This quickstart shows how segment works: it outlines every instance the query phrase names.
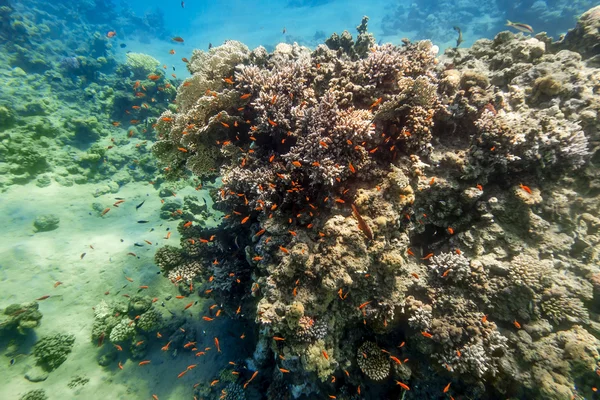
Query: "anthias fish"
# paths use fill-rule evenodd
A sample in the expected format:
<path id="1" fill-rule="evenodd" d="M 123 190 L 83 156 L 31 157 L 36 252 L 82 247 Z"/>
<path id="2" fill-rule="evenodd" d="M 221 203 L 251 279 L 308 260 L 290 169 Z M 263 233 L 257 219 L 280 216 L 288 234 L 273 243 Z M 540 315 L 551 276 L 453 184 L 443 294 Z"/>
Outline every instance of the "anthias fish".
<path id="1" fill-rule="evenodd" d="M 521 23 L 512 22 L 508 19 L 507 22 L 506 26 L 511 27 L 523 32 L 533 33 L 534 32 L 533 28 L 529 25 Z"/>

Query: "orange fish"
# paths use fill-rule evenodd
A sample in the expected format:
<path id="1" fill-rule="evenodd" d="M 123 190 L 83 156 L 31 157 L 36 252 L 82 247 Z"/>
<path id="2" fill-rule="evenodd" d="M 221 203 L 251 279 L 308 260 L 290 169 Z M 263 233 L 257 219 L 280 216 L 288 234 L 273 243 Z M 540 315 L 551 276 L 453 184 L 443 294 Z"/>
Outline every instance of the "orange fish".
<path id="1" fill-rule="evenodd" d="M 176 53 L 174 49 L 171 49 L 169 52 L 169 54 L 174 55 Z"/>
<path id="2" fill-rule="evenodd" d="M 217 348 L 218 352 L 221 352 L 218 338 L 216 336 L 214 339 L 214 342 Z"/>
<path id="3" fill-rule="evenodd" d="M 298 161 L 293 161 L 292 164 L 297 167 L 301 167 L 303 165 Z"/>
<path id="4" fill-rule="evenodd" d="M 454 232 L 453 228 L 449 227 L 448 226 L 447 230 L 450 235 L 453 235 L 454 233 Z"/>
<path id="5" fill-rule="evenodd" d="M 113 31 L 108 31 L 106 35 L 108 38 L 112 38 L 116 36 L 116 31 L 112 30 Z"/>
<path id="6" fill-rule="evenodd" d="M 443 393 L 447 393 L 450 387 L 451 383 L 451 382 L 447 384 L 443 390 Z"/>
<path id="7" fill-rule="evenodd" d="M 360 305 L 359 305 L 358 309 L 362 309 L 368 305 L 371 301 L 366 301 L 368 302 L 363 303 Z"/>
<path id="8" fill-rule="evenodd" d="M 184 41 L 184 39 L 178 36 L 174 37 L 173 36 L 172 41 L 178 42 L 181 43 L 185 42 Z"/>
<path id="9" fill-rule="evenodd" d="M 154 81 L 155 81 L 161 78 L 161 76 L 156 74 L 151 74 L 147 76 L 148 79 Z"/>
<path id="10" fill-rule="evenodd" d="M 422 335 L 427 338 L 431 338 L 434 336 L 429 333 L 424 331 L 420 333 L 422 334 Z"/>
<path id="11" fill-rule="evenodd" d="M 513 324 L 517 329 L 521 329 L 521 327 L 520 323 L 515 320 L 514 319 Z"/>
<path id="12" fill-rule="evenodd" d="M 189 60 L 187 58 L 183 57 L 182 60 L 184 63 L 189 63 Z"/>
<path id="13" fill-rule="evenodd" d="M 397 381 L 395 381 L 397 385 L 401 386 L 402 388 L 406 390 L 410 390 L 409 386 L 401 382 L 396 380 Z"/>
<path id="14" fill-rule="evenodd" d="M 249 216 L 246 217 L 241 220 L 241 224 L 242 224 L 246 223 L 249 219 Z"/>
<path id="15" fill-rule="evenodd" d="M 526 186 L 521 183 L 520 186 L 520 188 L 527 192 L 528 194 L 532 194 L 532 190 L 527 186 Z"/>
<path id="16" fill-rule="evenodd" d="M 381 103 L 382 99 L 381 97 L 379 98 L 375 101 L 375 102 L 371 104 L 370 108 L 373 108 L 377 106 Z"/>
<path id="17" fill-rule="evenodd" d="M 322 350 L 322 354 L 326 360 L 330 360 L 329 359 L 328 353 L 324 350 Z"/>
<path id="18" fill-rule="evenodd" d="M 220 380 L 213 380 L 210 384 L 210 386 L 212 386 L 216 385 L 219 381 Z"/>
<path id="19" fill-rule="evenodd" d="M 185 306 L 184 309 L 185 310 L 186 310 L 193 306 L 194 302 L 191 302 Z"/>
<path id="20" fill-rule="evenodd" d="M 240 96 L 240 100 L 241 99 L 243 100 L 248 98 L 251 97 L 251 94 L 249 93 L 245 94 L 244 94 Z"/>
<path id="21" fill-rule="evenodd" d="M 286 369 L 282 368 L 279 368 L 279 370 L 283 373 L 289 373 L 290 371 Z"/>
<path id="22" fill-rule="evenodd" d="M 284 248 L 286 247 L 280 246 L 279 249 L 283 252 L 287 254 L 289 254 L 289 253 L 288 249 Z"/>
<path id="23" fill-rule="evenodd" d="M 191 221 L 186 222 L 183 226 L 183 228 L 187 228 L 191 226 L 192 226 L 193 222 Z"/>
<path id="24" fill-rule="evenodd" d="M 203 320 L 208 321 L 213 321 L 214 319 L 215 318 L 206 317 L 208 316 L 203 316 Z"/>
<path id="25" fill-rule="evenodd" d="M 398 358 L 394 356 L 390 356 L 390 360 L 391 359 L 396 363 L 400 365 L 401 363 L 401 362 Z"/>
<path id="26" fill-rule="evenodd" d="M 110 211 L 110 208 L 107 208 L 103 210 L 101 214 L 101 216 L 103 216 Z"/>
<path id="27" fill-rule="evenodd" d="M 145 360 L 140 362 L 139 363 L 138 365 L 140 366 L 149 364 L 152 362 L 149 360 Z"/>

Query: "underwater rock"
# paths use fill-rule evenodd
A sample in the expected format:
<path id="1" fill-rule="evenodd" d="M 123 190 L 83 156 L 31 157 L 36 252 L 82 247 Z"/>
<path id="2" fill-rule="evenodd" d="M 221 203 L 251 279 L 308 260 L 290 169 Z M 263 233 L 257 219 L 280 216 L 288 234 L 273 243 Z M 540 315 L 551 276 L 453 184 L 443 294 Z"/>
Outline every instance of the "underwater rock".
<path id="1" fill-rule="evenodd" d="M 57 368 L 66 361 L 68 355 L 71 351 L 75 338 L 73 335 L 61 334 L 57 334 L 43 337 L 34 345 L 33 354 L 36 359 L 38 364 L 46 371 L 50 372 Z"/>
<path id="2" fill-rule="evenodd" d="M 34 366 L 28 370 L 25 374 L 25 378 L 31 382 L 39 382 L 44 381 L 48 378 L 49 374 L 50 373 L 39 366 Z"/>
<path id="3" fill-rule="evenodd" d="M 42 232 L 51 231 L 57 229 L 60 222 L 60 218 L 54 214 L 47 214 L 45 215 L 37 216 L 33 224 L 37 232 Z"/>
<path id="4" fill-rule="evenodd" d="M 106 367 L 110 365 L 116 361 L 118 357 L 118 353 L 117 351 L 113 349 L 108 352 L 103 354 L 98 357 L 97 361 L 100 366 Z"/>
<path id="5" fill-rule="evenodd" d="M 558 48 L 566 48 L 579 53 L 585 58 L 597 58 L 596 56 L 600 55 L 600 6 L 596 6 L 582 14 L 578 20 L 575 28 L 568 31 L 563 40 L 557 43 Z M 598 59 L 594 63 L 599 64 Z"/>
<path id="6" fill-rule="evenodd" d="M 44 187 L 48 187 L 51 183 L 51 178 L 47 175 L 43 175 L 39 177 L 38 177 L 36 181 L 36 186 L 43 188 Z"/>

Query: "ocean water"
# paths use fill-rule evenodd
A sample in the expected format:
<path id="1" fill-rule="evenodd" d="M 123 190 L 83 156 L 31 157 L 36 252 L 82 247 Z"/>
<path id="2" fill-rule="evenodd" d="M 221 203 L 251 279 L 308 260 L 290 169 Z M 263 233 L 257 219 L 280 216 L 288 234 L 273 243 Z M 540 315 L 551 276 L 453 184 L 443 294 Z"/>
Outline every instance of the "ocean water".
<path id="1" fill-rule="evenodd" d="M 0 399 L 229 399 L 595 399 L 600 385 L 600 122 L 600 9 L 595 1 L 377 1 L 305 0 L 208 2 L 202 1 L 0 0 Z"/>

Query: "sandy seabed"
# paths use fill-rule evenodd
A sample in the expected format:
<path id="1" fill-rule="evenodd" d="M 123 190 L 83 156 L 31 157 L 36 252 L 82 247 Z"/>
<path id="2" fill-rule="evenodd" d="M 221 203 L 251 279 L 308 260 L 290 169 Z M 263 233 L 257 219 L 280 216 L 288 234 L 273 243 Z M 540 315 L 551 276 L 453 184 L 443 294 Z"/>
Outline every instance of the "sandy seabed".
<path id="1" fill-rule="evenodd" d="M 39 302 L 43 317 L 40 325 L 28 337 L 13 365 L 5 354 L 8 338 L 0 338 L 0 377 L 0 399 L 9 400 L 16 399 L 29 390 L 43 388 L 50 399 L 84 398 L 89 399 L 151 399 L 154 393 L 161 399 L 192 399 L 192 386 L 199 382 L 205 383 L 218 378 L 219 371 L 243 344 L 230 343 L 235 339 L 230 335 L 220 340 L 223 353 L 209 352 L 204 357 L 196 358 L 190 353 L 180 353 L 175 359 L 170 352 L 161 352 L 159 343 L 153 344 L 146 357 L 152 364 L 140 366 L 122 354 L 119 358 L 125 369 L 119 370 L 116 362 L 105 368 L 97 364 L 99 349 L 90 339 L 93 320 L 93 307 L 103 300 L 120 300 L 123 294 L 135 294 L 141 285 L 150 286 L 144 293 L 161 300 L 170 295 L 178 295 L 176 287 L 160 275 L 153 259 L 156 249 L 166 243 L 177 245 L 179 238 L 176 228 L 178 221 L 164 221 L 159 218 L 160 199 L 156 190 L 147 184 L 133 183 L 122 187 L 117 194 L 107 194 L 94 199 L 95 184 L 65 187 L 55 184 L 41 189 L 33 184 L 13 187 L 1 195 L 0 218 L 4 219 L 0 244 L 0 309 L 14 303 L 28 302 L 46 295 L 51 297 Z M 64 364 L 50 374 L 46 382 L 30 383 L 23 375 L 35 364 L 34 356 L 27 356 L 36 340 L 45 335 L 56 333 L 72 334 L 76 338 L 73 350 Z M 198 322 L 198 348 L 214 345 L 214 336 L 231 328 L 230 320 L 223 318 L 207 323 L 199 318 L 214 301 L 192 297 L 165 301 L 166 307 L 179 313 L 188 302 L 199 300 L 198 304 L 188 310 Z M 59 228 L 49 232 L 35 232 L 33 224 L 36 216 L 53 213 L 60 217 Z M 89 383 L 71 389 L 67 385 L 76 376 L 88 377 Z M 91 206 L 95 201 L 112 208 L 103 218 Z M 180 379 L 176 376 L 191 364 L 199 365 Z M 125 198 L 125 202 L 114 208 L 115 197 Z M 164 239 L 168 228 L 172 231 L 171 238 Z M 145 204 L 136 211 L 135 206 L 145 200 Z M 137 220 L 149 220 L 147 224 L 138 224 Z M 135 242 L 144 243 L 144 247 L 133 246 Z M 57 280 L 63 283 L 54 287 Z M 138 257 L 130 256 L 133 251 Z"/>

